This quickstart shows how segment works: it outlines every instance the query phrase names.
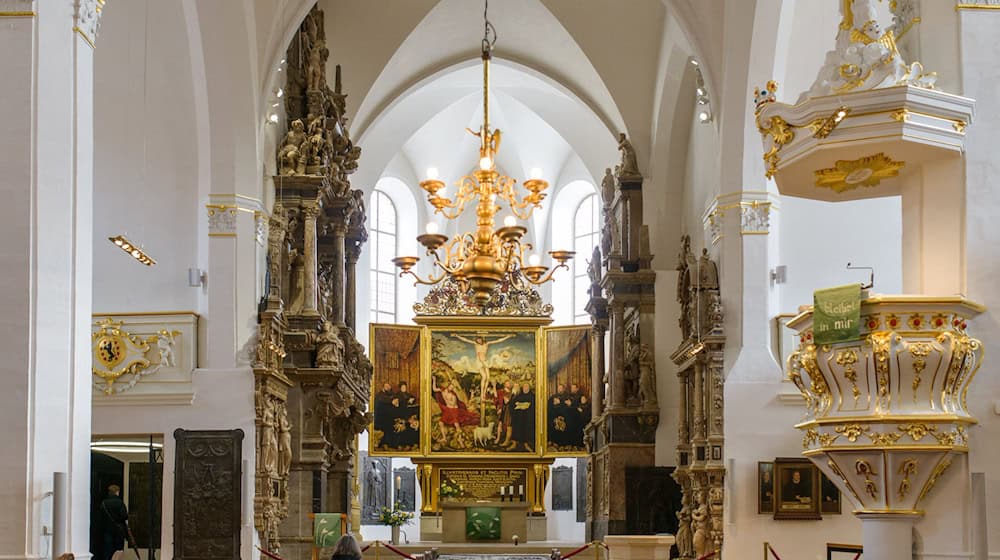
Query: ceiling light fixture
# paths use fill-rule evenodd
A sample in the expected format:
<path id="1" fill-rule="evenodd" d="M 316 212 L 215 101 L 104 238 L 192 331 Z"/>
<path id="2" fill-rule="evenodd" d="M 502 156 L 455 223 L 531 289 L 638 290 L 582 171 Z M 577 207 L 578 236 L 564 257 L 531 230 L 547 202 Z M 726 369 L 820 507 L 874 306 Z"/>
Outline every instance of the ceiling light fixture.
<path id="1" fill-rule="evenodd" d="M 108 238 L 112 243 L 120 248 L 139 262 L 147 266 L 151 266 L 157 263 L 156 261 L 150 257 L 139 247 L 130 241 L 123 235 L 118 235 L 113 237 Z"/>
<path id="2" fill-rule="evenodd" d="M 476 201 L 477 229 L 449 238 L 430 229 L 417 239 L 440 272 L 425 279 L 417 275 L 413 270 L 420 258 L 415 256 L 398 256 L 392 260 L 401 271 L 400 276 L 407 274 L 413 276 L 417 283 L 434 285 L 450 277 L 464 291 L 472 290 L 475 303 L 482 307 L 489 302 L 493 290 L 507 275 L 522 274 L 531 284 L 538 285 L 551 281 L 556 270 L 570 268 L 567 264 L 575 252 L 562 250 L 548 252 L 556 263 L 552 268 L 542 265 L 539 256 L 532 254 L 525 263 L 526 252 L 532 249 L 531 244 L 520 242 L 528 228 L 517 225 L 517 219 L 528 220 L 546 196 L 547 182 L 535 176 L 541 174 L 541 169 L 533 168 L 529 179 L 522 184 L 527 193 L 520 195 L 513 179 L 496 171 L 496 160 L 502 133 L 489 127 L 489 70 L 493 47 L 496 41 L 496 30 L 487 18 L 488 0 L 483 15 L 485 26 L 481 55 L 483 66 L 483 123 L 478 131 L 468 130 L 480 139 L 478 169 L 458 181 L 454 200 L 443 196 L 444 182 L 437 178 L 437 168 L 427 169 L 427 178 L 419 184 L 428 194 L 428 200 L 438 213 L 450 220 L 458 218 L 469 203 Z M 494 229 L 494 220 L 501 207 L 496 203 L 502 200 L 507 203 L 514 216 L 507 216 L 502 227 Z"/>

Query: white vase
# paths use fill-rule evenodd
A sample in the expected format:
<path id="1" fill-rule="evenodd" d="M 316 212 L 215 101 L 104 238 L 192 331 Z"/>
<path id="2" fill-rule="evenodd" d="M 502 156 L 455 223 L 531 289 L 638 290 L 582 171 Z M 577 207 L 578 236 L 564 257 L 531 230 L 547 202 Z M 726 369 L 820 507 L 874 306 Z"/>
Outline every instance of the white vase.
<path id="1" fill-rule="evenodd" d="M 400 526 L 391 526 L 391 544 L 395 545 L 399 545 L 400 530 Z"/>

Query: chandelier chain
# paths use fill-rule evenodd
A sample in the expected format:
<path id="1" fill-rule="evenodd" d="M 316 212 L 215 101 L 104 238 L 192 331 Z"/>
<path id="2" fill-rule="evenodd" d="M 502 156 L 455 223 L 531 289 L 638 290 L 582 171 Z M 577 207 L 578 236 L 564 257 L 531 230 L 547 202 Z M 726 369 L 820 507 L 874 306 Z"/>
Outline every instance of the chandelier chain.
<path id="1" fill-rule="evenodd" d="M 495 28 L 488 18 L 488 8 L 489 0 L 484 0 L 484 10 L 483 14 L 484 20 L 484 36 L 482 42 L 482 49 L 483 53 L 491 52 L 497 40 L 497 33 Z"/>

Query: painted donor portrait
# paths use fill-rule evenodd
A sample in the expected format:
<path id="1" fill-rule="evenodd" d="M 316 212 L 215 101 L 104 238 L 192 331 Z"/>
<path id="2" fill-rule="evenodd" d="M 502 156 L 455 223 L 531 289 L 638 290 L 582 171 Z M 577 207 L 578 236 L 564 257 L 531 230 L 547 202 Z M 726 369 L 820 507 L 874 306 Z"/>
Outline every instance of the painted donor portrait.
<path id="1" fill-rule="evenodd" d="M 535 331 L 506 331 L 438 330 L 431 333 L 430 401 L 431 413 L 430 430 L 431 452 L 491 453 L 532 453 L 536 452 L 536 392 L 537 372 Z"/>
<path id="2" fill-rule="evenodd" d="M 590 389 L 591 367 L 591 351 L 589 341 L 589 327 L 551 328 L 545 331 L 546 351 L 546 426 L 547 452 L 551 454 L 587 454 L 584 442 L 584 427 L 590 422 L 592 409 Z"/>
<path id="3" fill-rule="evenodd" d="M 417 454 L 420 450 L 420 365 L 421 361 L 420 344 L 420 328 L 383 325 L 373 325 L 371 335 L 374 391 L 372 399 L 373 423 L 370 435 L 370 450 L 374 453 L 384 453 L 396 455 Z"/>

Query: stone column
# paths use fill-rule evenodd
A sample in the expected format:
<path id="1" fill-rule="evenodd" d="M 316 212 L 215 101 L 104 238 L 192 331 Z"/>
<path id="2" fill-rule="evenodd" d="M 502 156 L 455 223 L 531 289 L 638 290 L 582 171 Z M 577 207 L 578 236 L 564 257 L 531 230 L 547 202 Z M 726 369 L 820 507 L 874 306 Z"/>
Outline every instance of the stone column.
<path id="1" fill-rule="evenodd" d="M 690 451 L 690 428 L 687 415 L 688 407 L 688 394 L 690 382 L 690 375 L 691 369 L 689 368 L 678 372 L 679 384 L 679 390 L 678 401 L 679 407 L 678 430 L 678 449 L 683 448 Z"/>
<path id="2" fill-rule="evenodd" d="M 706 436 L 705 401 L 704 383 L 705 369 L 703 361 L 699 358 L 695 363 L 694 369 L 693 390 L 693 429 L 692 440 L 699 443 L 703 443 Z"/>
<path id="3" fill-rule="evenodd" d="M 0 402 L 0 418 L 5 428 L 0 440 L 3 450 L 0 477 L 6 482 L 0 492 L 5 507 L 0 519 L 0 558 L 37 558 L 71 552 L 82 558 L 88 558 L 91 406 L 91 353 L 93 230 L 93 62 L 99 12 L 96 0 L 68 2 L 8 0 L 1 5 L 0 70 L 6 81 L 0 105 L 0 167 L 3 171 L 0 235 L 5 288 L 0 295 L 3 363 L 0 368 L 4 389 Z M 42 526 L 53 527 L 52 505 L 67 502 L 65 530 L 51 541 L 64 543 L 63 550 L 51 550 Z M 49 498 L 55 472 L 69 473 L 66 500 Z M 99 250 L 119 251 L 103 238 Z"/>
<path id="4" fill-rule="evenodd" d="M 625 407 L 624 368 L 625 357 L 624 352 L 625 339 L 624 324 L 624 305 L 616 300 L 609 303 L 611 309 L 610 328 L 612 336 L 611 350 L 610 403 L 608 409 L 620 409 Z"/>
<path id="5" fill-rule="evenodd" d="M 605 372 L 604 338 L 605 330 L 603 326 L 597 325 L 593 325 L 591 330 L 592 368 L 591 376 L 592 378 L 592 399 L 591 403 L 592 407 L 592 418 L 597 419 L 603 411 L 604 406 L 605 390 L 604 378 Z"/>
<path id="6" fill-rule="evenodd" d="M 318 315 L 317 303 L 318 299 L 317 294 L 317 236 L 316 221 L 320 211 L 319 200 L 308 200 L 301 203 L 302 208 L 304 232 L 304 284 L 305 300 L 302 315 Z"/>
<path id="7" fill-rule="evenodd" d="M 331 278 L 332 302 L 331 300 L 332 314 L 331 320 L 338 327 L 346 327 L 345 318 L 345 246 L 345 238 L 347 231 L 346 223 L 335 223 L 333 227 L 334 239 L 332 255 L 333 267 Z"/>
<path id="8" fill-rule="evenodd" d="M 354 238 L 347 241 L 346 252 L 345 289 L 344 293 L 345 323 L 352 331 L 356 331 L 356 267 L 362 248 L 362 243 Z"/>

